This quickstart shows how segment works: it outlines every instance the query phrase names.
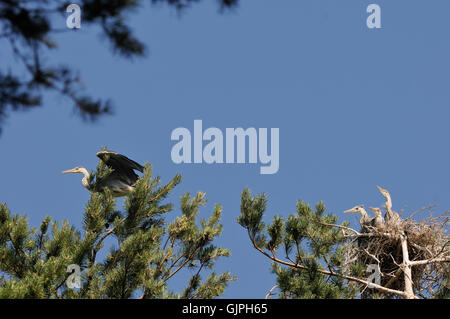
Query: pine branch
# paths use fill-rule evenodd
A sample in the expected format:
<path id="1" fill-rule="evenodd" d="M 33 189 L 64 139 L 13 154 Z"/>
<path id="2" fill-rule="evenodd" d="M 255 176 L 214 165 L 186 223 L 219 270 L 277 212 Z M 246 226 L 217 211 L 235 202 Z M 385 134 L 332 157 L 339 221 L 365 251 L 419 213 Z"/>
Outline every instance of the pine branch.
<path id="1" fill-rule="evenodd" d="M 173 276 L 180 270 L 189 262 L 190 262 L 195 255 L 201 248 L 201 246 L 199 246 L 190 256 L 186 257 L 185 256 L 185 261 L 174 271 L 168 275 L 163 279 L 163 282 L 165 282 L 171 278 Z M 171 266 L 170 270 L 172 268 Z"/>

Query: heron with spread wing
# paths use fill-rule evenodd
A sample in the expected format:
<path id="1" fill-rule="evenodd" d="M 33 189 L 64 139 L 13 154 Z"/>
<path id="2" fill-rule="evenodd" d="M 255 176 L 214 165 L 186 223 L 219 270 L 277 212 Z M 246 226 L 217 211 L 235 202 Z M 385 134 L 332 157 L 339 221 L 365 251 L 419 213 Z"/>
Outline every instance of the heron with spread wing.
<path id="1" fill-rule="evenodd" d="M 143 166 L 125 156 L 112 151 L 105 150 L 96 154 L 102 161 L 106 165 L 113 171 L 102 178 L 96 180 L 95 184 L 91 187 L 90 179 L 90 175 L 86 168 L 79 166 L 69 170 L 63 171 L 63 173 L 79 173 L 83 174 L 82 185 L 91 192 L 100 192 L 106 187 L 111 191 L 114 197 L 124 196 L 132 192 L 139 177 L 134 171 L 135 170 L 143 172 L 144 168 Z"/>

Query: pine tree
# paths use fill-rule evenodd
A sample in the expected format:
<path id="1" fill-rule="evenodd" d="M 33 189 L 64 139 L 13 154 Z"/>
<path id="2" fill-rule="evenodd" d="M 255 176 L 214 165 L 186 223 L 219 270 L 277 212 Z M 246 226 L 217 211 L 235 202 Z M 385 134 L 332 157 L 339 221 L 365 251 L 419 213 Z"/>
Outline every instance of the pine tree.
<path id="1" fill-rule="evenodd" d="M 277 285 L 273 287 L 267 295 L 268 298 L 275 288 L 279 289 L 278 297 L 283 298 L 351 298 L 355 296 L 356 291 L 354 287 L 345 285 L 345 279 L 331 274 L 341 274 L 341 268 L 345 255 L 344 244 L 346 240 L 340 231 L 325 224 L 334 224 L 337 220 L 337 216 L 324 214 L 325 207 L 323 202 L 319 202 L 313 210 L 309 204 L 302 201 L 297 201 L 297 213 L 289 215 L 286 219 L 280 216 L 274 216 L 272 223 L 266 226 L 262 220 L 267 204 L 267 197 L 264 193 L 252 197 L 249 189 L 244 189 L 241 196 L 241 214 L 238 218 L 238 223 L 247 230 L 249 237 L 254 248 L 273 261 L 272 266 L 272 271 L 276 276 Z M 285 255 L 284 259 L 277 256 L 278 252 Z"/>
<path id="2" fill-rule="evenodd" d="M 101 193 L 92 193 L 83 214 L 83 231 L 78 230 L 65 221 L 60 224 L 47 216 L 38 229 L 29 227 L 26 216 L 12 215 L 5 204 L 0 205 L 0 298 L 213 298 L 222 294 L 230 281 L 235 280 L 228 271 L 219 275 L 212 271 L 216 260 L 222 256 L 230 256 L 230 251 L 213 244 L 214 239 L 221 234 L 222 227 L 219 223 L 222 211 L 220 206 L 216 205 L 209 219 L 198 221 L 197 217 L 200 207 L 206 203 L 205 193 L 198 192 L 195 197 L 186 193 L 181 199 L 181 215 L 171 222 L 166 222 L 165 215 L 173 210 L 173 205 L 164 202 L 174 187 L 180 183 L 182 177 L 177 175 L 165 185 L 160 185 L 160 177 L 152 177 L 152 168 L 147 163 L 143 176 L 138 182 L 134 192 L 125 199 L 123 212 L 116 209 L 116 200 L 108 190 Z M 171 292 L 168 287 L 168 280 L 181 273 L 190 273 L 186 288 L 181 292 Z M 90 173 L 94 177 L 107 173 L 107 167 L 100 161 L 96 173 Z M 71 273 L 78 265 L 80 272 L 79 288 L 73 287 L 76 282 L 76 273 Z M 106 253 L 104 247 L 107 240 L 116 244 Z M 202 280 L 205 269 L 209 272 L 208 277 Z"/>

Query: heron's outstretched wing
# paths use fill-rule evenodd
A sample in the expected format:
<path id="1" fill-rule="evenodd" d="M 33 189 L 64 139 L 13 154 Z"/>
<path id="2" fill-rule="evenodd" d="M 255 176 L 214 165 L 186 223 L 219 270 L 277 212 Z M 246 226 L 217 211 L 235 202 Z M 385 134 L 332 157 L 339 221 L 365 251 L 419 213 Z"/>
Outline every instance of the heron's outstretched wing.
<path id="1" fill-rule="evenodd" d="M 136 162 L 130 159 L 125 156 L 112 151 L 101 151 L 96 154 L 107 166 L 112 168 L 116 170 L 132 170 L 134 169 L 143 172 L 144 167 Z"/>
<path id="2" fill-rule="evenodd" d="M 113 174 L 114 178 L 122 181 L 131 186 L 135 184 L 138 179 L 138 175 L 132 170 L 137 170 L 143 172 L 144 167 L 141 165 L 123 155 L 117 153 L 112 151 L 102 151 L 97 153 L 97 155 L 106 165 L 114 170 Z"/>

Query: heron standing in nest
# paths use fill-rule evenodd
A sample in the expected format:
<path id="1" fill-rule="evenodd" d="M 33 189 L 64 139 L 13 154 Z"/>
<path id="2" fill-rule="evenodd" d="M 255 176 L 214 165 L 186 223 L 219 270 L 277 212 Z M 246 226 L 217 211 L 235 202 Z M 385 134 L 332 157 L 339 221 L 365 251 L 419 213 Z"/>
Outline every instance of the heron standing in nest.
<path id="1" fill-rule="evenodd" d="M 359 205 L 343 212 L 346 213 L 357 213 L 361 214 L 361 217 L 359 221 L 361 226 L 361 232 L 363 233 L 367 233 L 369 232 L 369 228 L 367 227 L 371 226 L 372 220 L 373 218 L 370 217 L 365 209 L 363 205 Z M 363 248 L 367 248 L 368 246 L 369 240 L 368 238 L 364 238 L 358 237 L 357 240 L 358 247 Z"/>
<path id="2" fill-rule="evenodd" d="M 402 220 L 399 214 L 396 212 L 392 210 L 392 202 L 390 194 L 387 190 L 381 188 L 381 187 L 377 186 L 378 189 L 381 193 L 385 199 L 386 201 L 384 206 L 386 211 L 385 216 L 385 222 L 393 225 L 400 225 L 400 224 Z"/>
<path id="3" fill-rule="evenodd" d="M 373 218 L 370 217 L 365 209 L 363 205 L 359 205 L 343 212 L 346 213 L 357 213 L 361 214 L 360 223 L 361 226 L 364 230 L 367 226 L 371 226 L 372 220 Z"/>
<path id="4" fill-rule="evenodd" d="M 377 207 L 378 208 L 369 207 L 369 208 L 373 213 L 374 211 L 375 216 L 372 220 L 371 222 L 371 226 L 375 227 L 376 229 L 380 230 L 384 229 L 385 223 L 385 221 L 383 217 L 382 216 L 382 211 L 381 209 Z"/>
<path id="5" fill-rule="evenodd" d="M 63 171 L 63 173 L 80 173 L 84 175 L 82 179 L 82 185 L 91 192 L 101 192 L 105 187 L 109 189 L 114 197 L 118 197 L 127 195 L 132 192 L 139 177 L 134 171 L 135 170 L 143 172 L 144 167 L 123 155 L 110 151 L 105 150 L 97 153 L 96 155 L 113 171 L 102 178 L 96 180 L 95 184 L 91 185 L 90 175 L 86 168 L 79 166 L 69 170 Z"/>

